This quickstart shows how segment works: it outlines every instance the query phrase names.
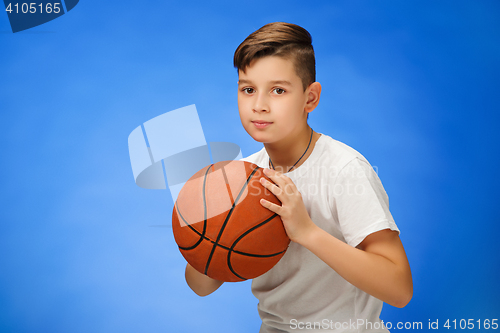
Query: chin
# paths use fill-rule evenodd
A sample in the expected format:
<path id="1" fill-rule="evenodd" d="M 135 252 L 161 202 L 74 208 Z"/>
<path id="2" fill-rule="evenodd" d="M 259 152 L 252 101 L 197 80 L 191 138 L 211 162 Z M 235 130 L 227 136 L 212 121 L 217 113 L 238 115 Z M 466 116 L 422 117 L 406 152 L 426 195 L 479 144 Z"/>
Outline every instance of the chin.
<path id="1" fill-rule="evenodd" d="M 265 143 L 269 141 L 269 135 L 265 133 L 254 131 L 248 131 L 247 129 L 247 132 L 254 140 L 258 142 Z"/>
<path id="2" fill-rule="evenodd" d="M 271 142 L 273 138 L 273 134 L 268 130 L 270 129 L 264 130 L 260 130 L 256 128 L 255 127 L 251 122 L 248 126 L 243 126 L 248 135 L 249 135 L 256 141 L 262 143 L 267 143 Z"/>
<path id="3" fill-rule="evenodd" d="M 252 134 L 249 135 L 254 139 L 254 140 L 258 142 L 265 143 L 267 142 L 266 137 L 265 139 L 262 135 L 256 134 L 258 135 Z"/>

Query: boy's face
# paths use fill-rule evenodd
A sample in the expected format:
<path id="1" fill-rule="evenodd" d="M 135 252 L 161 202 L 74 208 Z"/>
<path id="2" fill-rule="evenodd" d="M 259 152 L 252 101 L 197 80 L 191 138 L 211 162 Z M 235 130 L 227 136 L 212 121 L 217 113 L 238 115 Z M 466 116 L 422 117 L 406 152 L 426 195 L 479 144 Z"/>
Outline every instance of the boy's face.
<path id="1" fill-rule="evenodd" d="M 296 73 L 292 61 L 276 56 L 267 56 L 254 61 L 247 67 L 245 72 L 239 70 L 238 93 L 238 105 L 240 118 L 244 128 L 255 141 L 266 143 L 289 142 L 307 126 L 307 117 L 308 111 L 305 110 L 309 88 L 304 91 L 301 79 Z"/>

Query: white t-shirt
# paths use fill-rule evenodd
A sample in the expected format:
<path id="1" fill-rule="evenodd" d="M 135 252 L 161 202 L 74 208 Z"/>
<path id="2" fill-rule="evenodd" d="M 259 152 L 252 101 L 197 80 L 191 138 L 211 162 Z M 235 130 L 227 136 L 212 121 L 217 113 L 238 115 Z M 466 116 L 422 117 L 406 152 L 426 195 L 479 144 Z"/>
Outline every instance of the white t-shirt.
<path id="1" fill-rule="evenodd" d="M 310 332 L 388 332 L 382 325 L 379 317 L 383 302 L 350 284 L 314 254 L 299 244 L 291 242 L 287 251 L 280 261 L 268 272 L 254 279 L 252 283 L 252 292 L 259 300 L 258 311 L 263 322 L 260 333 L 305 331 Z M 313 222 L 335 237 L 354 247 L 361 243 L 366 236 L 379 230 L 388 229 L 399 231 L 389 210 L 388 197 L 375 171 L 364 157 L 354 149 L 326 135 L 321 135 L 317 141 L 311 154 L 302 165 L 286 174 L 294 183 L 301 192 L 305 206 Z M 243 159 L 263 167 L 269 167 L 269 158 L 264 148 L 258 152 Z"/>

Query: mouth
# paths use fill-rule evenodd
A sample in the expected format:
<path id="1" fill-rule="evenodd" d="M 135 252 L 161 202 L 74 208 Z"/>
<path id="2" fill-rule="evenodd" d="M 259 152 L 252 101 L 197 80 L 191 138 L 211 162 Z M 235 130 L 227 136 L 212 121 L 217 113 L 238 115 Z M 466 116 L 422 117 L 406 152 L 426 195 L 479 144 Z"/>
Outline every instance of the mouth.
<path id="1" fill-rule="evenodd" d="M 264 128 L 272 124 L 272 122 L 268 122 L 260 120 L 256 120 L 251 122 L 258 128 Z"/>

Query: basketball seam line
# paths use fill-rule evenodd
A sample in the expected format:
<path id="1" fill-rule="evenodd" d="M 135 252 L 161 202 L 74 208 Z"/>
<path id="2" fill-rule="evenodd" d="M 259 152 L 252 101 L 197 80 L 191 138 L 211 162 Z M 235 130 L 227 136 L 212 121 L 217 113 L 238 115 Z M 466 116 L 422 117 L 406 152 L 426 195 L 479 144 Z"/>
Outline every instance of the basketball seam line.
<path id="1" fill-rule="evenodd" d="M 181 248 L 184 250 L 188 250 L 196 248 L 202 241 L 206 232 L 207 222 L 207 216 L 206 205 L 205 201 L 206 199 L 204 195 L 204 221 L 202 234 L 200 234 L 200 239 L 192 246 L 188 248 L 183 248 L 179 246 L 179 248 Z M 181 217 L 184 222 L 193 230 L 199 234 L 191 225 L 187 223 L 187 222 L 182 216 L 180 213 L 180 210 L 178 206 L 178 203 L 176 203 L 177 212 Z M 203 192 L 205 192 L 206 176 L 208 172 L 208 171 L 213 164 L 208 167 L 206 172 L 205 173 L 205 177 L 203 185 Z"/>
<path id="2" fill-rule="evenodd" d="M 228 190 L 231 201 L 231 203 L 234 203 L 234 197 L 232 193 L 231 188 L 229 184 L 229 182 L 227 178 L 226 171 L 225 173 L 224 168 L 221 168 L 222 173 L 225 181 L 227 190 Z"/>
<path id="3" fill-rule="evenodd" d="M 188 227 L 199 236 L 201 240 L 206 240 L 224 249 L 244 256 L 264 258 L 276 256 L 285 252 L 286 250 L 271 254 L 257 254 L 249 253 L 233 249 L 234 242 L 231 247 L 225 246 L 216 242 L 205 235 L 201 233 L 193 227 L 186 221 L 178 209 L 178 213 L 181 218 Z M 192 250 L 200 243 L 200 239 L 195 245 L 189 247 L 185 247 L 179 246 L 178 247 L 183 250 Z M 274 215 L 267 219 L 268 222 L 278 215 L 274 213 Z M 244 234 L 249 233 L 255 226 L 250 229 L 246 230 Z M 258 226 L 261 224 L 257 225 Z"/>
<path id="4" fill-rule="evenodd" d="M 233 243 L 229 251 L 228 252 L 227 259 L 227 263 L 228 267 L 231 271 L 233 274 L 242 279 L 247 280 L 247 278 L 245 278 L 236 273 L 232 268 L 230 258 L 231 260 L 231 252 L 232 254 L 234 248 L 238 242 L 251 232 L 264 225 L 275 218 L 279 214 L 275 213 L 271 216 L 271 217 L 257 225 L 251 228 L 238 237 Z M 282 251 L 275 255 L 278 255 L 285 252 L 286 251 Z"/>
<path id="5" fill-rule="evenodd" d="M 237 204 L 244 190 L 247 186 L 249 181 L 253 176 L 255 173 L 259 168 L 260 167 L 256 167 L 248 177 L 245 183 L 241 189 L 225 219 L 220 231 L 217 237 L 216 242 L 213 247 L 208 259 L 207 262 L 205 269 L 205 275 L 207 275 L 208 269 L 212 258 L 219 241 L 233 211 Z M 202 194 L 205 196 L 205 193 Z"/>

